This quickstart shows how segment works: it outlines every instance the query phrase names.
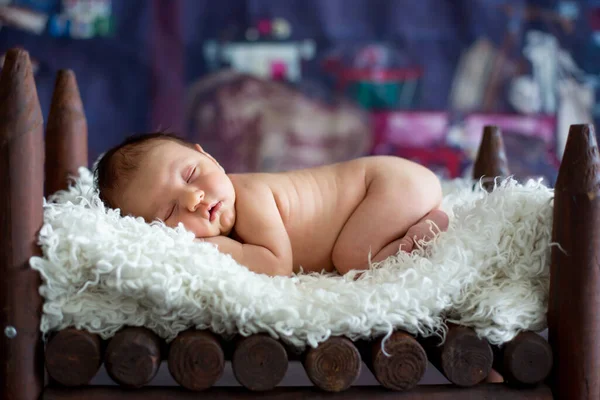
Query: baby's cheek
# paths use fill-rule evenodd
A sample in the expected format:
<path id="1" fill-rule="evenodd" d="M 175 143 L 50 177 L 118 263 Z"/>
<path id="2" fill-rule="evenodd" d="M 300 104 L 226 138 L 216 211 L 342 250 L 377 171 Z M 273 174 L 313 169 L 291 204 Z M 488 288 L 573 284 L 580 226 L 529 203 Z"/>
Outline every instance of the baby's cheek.
<path id="1" fill-rule="evenodd" d="M 181 220 L 181 224 L 182 223 L 186 229 L 192 231 L 198 237 L 204 237 L 208 236 L 208 230 L 204 222 L 206 220 L 200 217 L 192 215 L 189 215 Z"/>

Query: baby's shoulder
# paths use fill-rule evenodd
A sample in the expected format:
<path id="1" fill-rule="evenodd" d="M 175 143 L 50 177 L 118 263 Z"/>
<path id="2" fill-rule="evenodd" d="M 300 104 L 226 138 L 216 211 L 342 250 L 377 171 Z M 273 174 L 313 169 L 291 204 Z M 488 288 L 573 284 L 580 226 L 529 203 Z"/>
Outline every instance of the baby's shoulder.
<path id="1" fill-rule="evenodd" d="M 249 195 L 254 196 L 261 194 L 267 194 L 272 191 L 272 186 L 270 183 L 269 174 L 257 173 L 249 173 L 245 174 L 238 174 L 230 177 L 236 193 L 236 197 Z"/>

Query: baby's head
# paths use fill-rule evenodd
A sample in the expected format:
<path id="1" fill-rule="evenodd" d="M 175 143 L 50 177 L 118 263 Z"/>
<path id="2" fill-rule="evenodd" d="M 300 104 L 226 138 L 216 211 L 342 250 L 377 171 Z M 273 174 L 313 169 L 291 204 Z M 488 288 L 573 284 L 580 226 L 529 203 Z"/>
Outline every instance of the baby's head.
<path id="1" fill-rule="evenodd" d="M 121 209 L 122 214 L 142 217 L 147 221 L 162 220 L 166 225 L 174 227 L 181 223 L 198 237 L 208 237 L 229 234 L 235 222 L 235 191 L 231 181 L 217 161 L 198 145 L 189 143 L 173 135 L 161 133 L 152 133 L 129 138 L 102 156 L 95 169 L 95 179 L 101 198 L 108 207 Z"/>

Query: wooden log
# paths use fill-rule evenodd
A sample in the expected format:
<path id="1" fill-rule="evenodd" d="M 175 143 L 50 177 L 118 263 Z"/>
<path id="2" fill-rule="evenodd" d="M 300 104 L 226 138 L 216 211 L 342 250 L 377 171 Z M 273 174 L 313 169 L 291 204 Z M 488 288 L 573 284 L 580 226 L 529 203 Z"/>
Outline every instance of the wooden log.
<path id="1" fill-rule="evenodd" d="M 381 385 L 388 389 L 398 391 L 407 391 L 418 385 L 426 371 L 428 363 L 426 352 L 416 338 L 404 331 L 395 331 L 385 342 L 383 350 L 382 345 L 384 336 L 366 344 L 366 346 L 359 346 L 363 360 L 374 376 Z"/>
<path id="2" fill-rule="evenodd" d="M 340 392 L 349 388 L 358 377 L 361 371 L 362 362 L 360 354 L 353 342 L 344 337 L 331 337 L 314 348 L 310 348 L 305 354 L 302 362 L 306 372 L 311 382 L 317 387 L 325 391 L 332 392 Z"/>
<path id="3" fill-rule="evenodd" d="M 474 164 L 473 169 L 473 179 L 482 181 L 482 186 L 489 191 L 493 189 L 494 185 L 494 181 L 496 177 L 507 177 L 509 173 L 508 163 L 507 159 L 501 131 L 497 126 L 485 126 L 483 132 L 482 138 Z"/>
<path id="4" fill-rule="evenodd" d="M 45 353 L 45 363 L 49 376 L 58 383 L 65 386 L 78 386 L 88 384 L 97 373 L 102 363 L 102 343 L 99 336 L 86 331 L 70 328 L 58 332 L 51 338 L 46 346 Z"/>
<path id="5" fill-rule="evenodd" d="M 207 389 L 214 385 L 222 376 L 225 368 L 225 359 L 223 350 L 217 337 L 210 332 L 204 331 L 190 330 L 179 334 L 173 341 L 170 346 L 168 358 L 168 367 L 171 374 L 178 384 L 189 390 L 195 391 L 199 391 Z"/>
<path id="6" fill-rule="evenodd" d="M 449 324 L 445 342 L 440 346 L 437 338 L 432 337 L 422 341 L 429 360 L 448 380 L 458 386 L 464 387 L 468 387 L 476 385 L 484 381 L 491 371 L 493 363 L 493 353 L 491 347 L 487 341 L 478 337 L 473 329 L 466 327 Z"/>
<path id="7" fill-rule="evenodd" d="M 406 392 L 397 392 L 388 390 L 380 386 L 373 386 L 353 387 L 341 394 L 335 394 L 319 391 L 312 387 L 283 387 L 259 394 L 261 400 L 327 400 L 332 398 L 342 398 L 346 400 L 363 400 L 367 399 L 388 400 L 480 400 L 484 399 L 505 400 L 552 400 L 552 394 L 549 388 L 543 385 L 533 388 L 520 390 L 499 384 L 484 384 L 469 388 L 462 388 L 451 385 L 425 385 Z M 221 400 L 257 399 L 257 393 L 238 387 L 231 387 L 213 388 L 204 393 L 199 398 L 198 393 L 189 391 L 176 387 L 148 387 L 132 391 L 117 387 L 89 387 L 76 389 L 56 388 L 47 388 L 41 400 L 106 400 L 195 400 L 201 398 Z"/>
<path id="8" fill-rule="evenodd" d="M 46 132 L 45 193 L 46 196 L 68 187 L 69 177 L 77 176 L 79 167 L 88 167 L 88 159 L 87 123 L 74 72 L 70 70 L 60 70 L 57 75 L 47 123 Z"/>
<path id="9" fill-rule="evenodd" d="M 149 383 L 154 377 L 158 371 L 162 359 L 161 352 L 161 343 L 159 338 L 152 332 L 146 328 L 138 327 L 127 327 L 120 331 L 110 340 L 106 349 L 105 358 L 105 365 L 107 373 L 115 382 L 123 386 L 133 388 L 139 388 Z"/>
<path id="10" fill-rule="evenodd" d="M 552 242 L 559 245 L 552 247 L 551 254 L 549 305 L 548 311 L 549 341 L 553 350 L 554 362 L 551 380 L 555 398 L 574 400 L 596 398 L 600 392 L 600 348 L 597 343 L 600 332 L 600 160 L 594 127 L 590 124 L 571 125 L 554 191 Z"/>
<path id="11" fill-rule="evenodd" d="M 28 52 L 20 49 L 12 49 L 7 52 L 0 76 L 0 314 L 1 327 L 0 336 L 0 399 L 23 400 L 38 399 L 42 392 L 44 379 L 43 344 L 39 327 L 42 309 L 42 299 L 38 290 L 41 283 L 39 274 L 29 267 L 29 258 L 42 253 L 37 245 L 37 236 L 43 221 L 42 199 L 43 195 L 43 174 L 44 152 L 43 119 Z"/>
<path id="12" fill-rule="evenodd" d="M 494 347 L 494 369 L 500 373 L 508 384 L 517 386 L 534 385 L 544 381 L 549 374 L 551 370 L 553 360 L 551 347 L 547 341 L 535 332 L 527 331 L 520 333 L 511 341 L 500 347 Z"/>
<path id="13" fill-rule="evenodd" d="M 286 374 L 288 367 L 288 357 L 286 349 L 280 342 L 273 338 L 264 334 L 256 334 L 248 337 L 241 337 L 236 340 L 235 347 L 231 361 L 234 375 L 240 384 L 250 390 L 255 391 L 264 391 L 271 390 L 279 384 Z"/>

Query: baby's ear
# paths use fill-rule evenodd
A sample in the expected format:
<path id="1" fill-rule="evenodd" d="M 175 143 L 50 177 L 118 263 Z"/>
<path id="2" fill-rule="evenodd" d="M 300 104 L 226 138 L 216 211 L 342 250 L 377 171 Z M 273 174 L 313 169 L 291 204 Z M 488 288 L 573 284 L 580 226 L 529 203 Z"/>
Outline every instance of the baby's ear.
<path id="1" fill-rule="evenodd" d="M 199 144 L 195 144 L 194 147 L 196 150 L 204 155 L 214 162 L 215 164 L 221 168 L 223 172 L 225 172 L 224 168 L 219 164 L 217 160 L 210 155 L 210 154 L 203 150 L 203 149 Z"/>

